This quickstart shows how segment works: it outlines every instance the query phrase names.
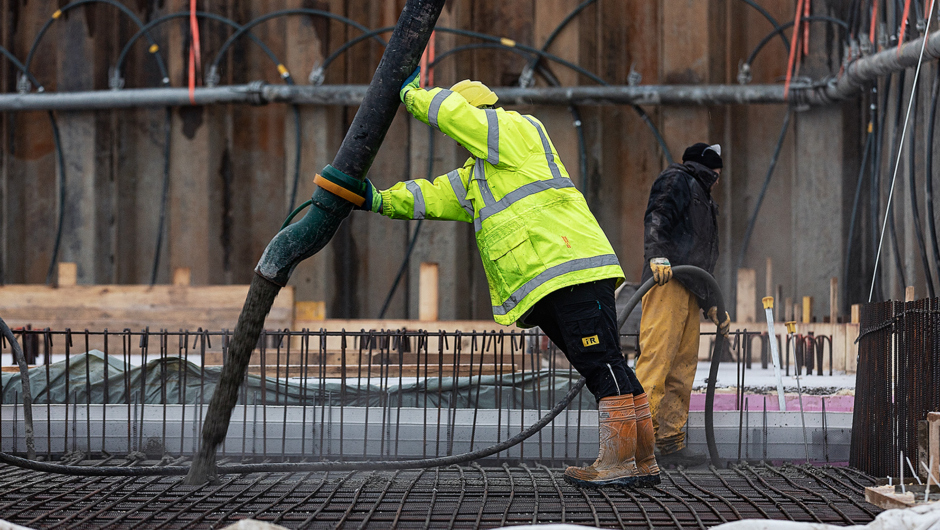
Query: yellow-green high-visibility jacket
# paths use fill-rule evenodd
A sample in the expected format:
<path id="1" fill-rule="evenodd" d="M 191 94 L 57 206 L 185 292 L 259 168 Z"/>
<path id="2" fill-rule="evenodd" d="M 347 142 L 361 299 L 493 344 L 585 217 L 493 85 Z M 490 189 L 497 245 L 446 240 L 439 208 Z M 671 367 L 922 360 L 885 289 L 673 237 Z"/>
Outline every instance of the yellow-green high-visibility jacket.
<path id="1" fill-rule="evenodd" d="M 617 257 L 581 193 L 576 189 L 541 123 L 533 117 L 502 109 L 479 109 L 468 104 L 463 97 L 446 89 L 435 88 L 428 90 L 410 90 L 406 97 L 407 108 L 417 119 L 438 129 L 468 149 L 474 157 L 462 167 L 430 181 L 423 179 L 401 182 L 382 192 L 382 214 L 395 219 L 441 219 L 472 222 L 489 286 L 495 322 L 506 325 L 519 321 L 534 304 L 546 295 L 564 287 L 613 277 L 621 284 L 624 276 Z"/>

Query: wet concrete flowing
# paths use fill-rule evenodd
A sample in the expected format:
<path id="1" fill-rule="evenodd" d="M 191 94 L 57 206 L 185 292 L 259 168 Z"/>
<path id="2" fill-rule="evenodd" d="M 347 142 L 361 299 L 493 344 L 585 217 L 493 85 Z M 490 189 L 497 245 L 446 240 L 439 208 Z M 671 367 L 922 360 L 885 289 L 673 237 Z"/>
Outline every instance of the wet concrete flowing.
<path id="1" fill-rule="evenodd" d="M 202 442 L 184 483 L 190 485 L 197 485 L 216 480 L 216 450 L 226 437 L 231 417 L 231 412 L 237 401 L 239 388 L 244 380 L 252 352 L 256 345 L 266 317 L 280 289 L 278 285 L 254 274 L 245 303 L 239 317 L 218 384 L 212 396 L 206 415 L 202 430 Z"/>

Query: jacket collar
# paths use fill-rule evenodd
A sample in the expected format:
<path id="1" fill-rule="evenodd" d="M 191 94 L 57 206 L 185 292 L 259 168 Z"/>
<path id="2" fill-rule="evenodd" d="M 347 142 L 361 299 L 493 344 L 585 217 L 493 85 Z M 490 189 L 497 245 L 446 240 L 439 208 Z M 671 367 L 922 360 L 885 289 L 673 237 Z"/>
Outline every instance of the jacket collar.
<path id="1" fill-rule="evenodd" d="M 682 164 L 683 170 L 691 175 L 702 187 L 706 193 L 710 193 L 712 187 L 718 179 L 719 175 L 711 169 L 697 162 L 690 161 Z"/>

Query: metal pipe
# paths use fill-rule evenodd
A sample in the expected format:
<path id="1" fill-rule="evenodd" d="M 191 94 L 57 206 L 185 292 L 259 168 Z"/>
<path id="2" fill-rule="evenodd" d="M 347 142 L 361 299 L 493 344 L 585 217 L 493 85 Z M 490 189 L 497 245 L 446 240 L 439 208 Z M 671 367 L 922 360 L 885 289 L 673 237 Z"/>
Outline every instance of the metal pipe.
<path id="1" fill-rule="evenodd" d="M 534 104 L 545 105 L 646 105 L 650 106 L 683 105 L 785 104 L 783 85 L 646 85 L 642 86 L 593 86 L 520 88 L 516 87 L 498 87 L 494 89 L 503 104 L 518 105 Z M 0 111 L 63 110 L 96 110 L 143 107 L 192 106 L 187 88 L 146 88 L 139 89 L 105 90 L 60 93 L 48 92 L 23 94 L 17 93 L 0 94 Z M 247 84 L 210 87 L 196 87 L 195 92 L 195 105 L 204 105 L 234 103 L 260 105 L 271 103 L 303 105 L 360 106 L 365 95 L 368 85 L 270 85 L 258 81 Z M 791 100 L 811 104 L 830 103 L 814 96 L 818 92 L 804 92 L 805 88 L 791 86 Z M 810 94 L 808 100 L 803 94 Z"/>
<path id="2" fill-rule="evenodd" d="M 843 75 L 824 83 L 792 85 L 789 98 L 785 100 L 783 85 L 664 85 L 541 87 L 499 87 L 494 89 L 503 104 L 582 105 L 630 104 L 637 105 L 713 105 L 797 103 L 815 105 L 823 105 L 855 97 L 866 84 L 878 78 L 917 65 L 923 40 L 919 38 L 903 45 L 900 50 L 891 49 L 852 61 L 845 66 Z M 87 110 L 142 107 L 191 106 L 187 88 L 150 88 L 56 93 L 0 94 L 0 111 L 49 110 Z M 365 96 L 369 85 L 269 85 L 258 80 L 249 84 L 195 88 L 195 104 L 242 103 L 247 104 L 288 103 L 293 104 L 359 106 Z M 924 57 L 932 59 L 940 57 L 940 30 L 929 35 Z"/>

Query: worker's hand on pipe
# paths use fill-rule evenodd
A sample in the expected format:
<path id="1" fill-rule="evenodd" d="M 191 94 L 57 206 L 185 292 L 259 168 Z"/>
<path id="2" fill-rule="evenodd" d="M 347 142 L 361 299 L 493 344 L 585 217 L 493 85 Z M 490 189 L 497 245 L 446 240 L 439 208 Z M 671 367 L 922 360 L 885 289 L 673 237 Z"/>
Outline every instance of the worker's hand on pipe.
<path id="1" fill-rule="evenodd" d="M 405 97 L 408 91 L 419 88 L 420 66 L 415 69 L 415 70 L 405 81 L 402 85 L 400 89 L 400 97 L 402 102 L 405 102 Z"/>
<path id="2" fill-rule="evenodd" d="M 369 179 L 365 179 L 366 187 L 364 202 L 359 206 L 355 206 L 355 209 L 371 211 L 375 213 L 380 213 L 382 208 L 382 196 L 375 186 L 373 185 Z"/>
<path id="3" fill-rule="evenodd" d="M 727 337 L 730 330 L 730 317 L 727 311 L 724 313 L 724 317 L 722 321 L 719 321 L 717 306 L 713 306 L 707 311 L 707 315 L 710 320 L 718 326 L 718 330 L 723 336 Z"/>
<path id="4" fill-rule="evenodd" d="M 663 257 L 658 258 L 654 258 L 650 260 L 650 267 L 652 271 L 654 281 L 660 286 L 665 285 L 672 277 L 672 271 L 670 263 L 668 259 Z"/>

